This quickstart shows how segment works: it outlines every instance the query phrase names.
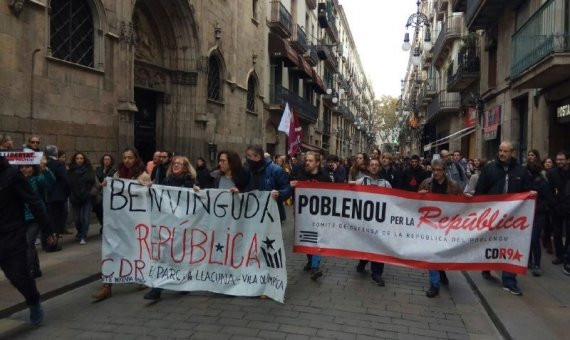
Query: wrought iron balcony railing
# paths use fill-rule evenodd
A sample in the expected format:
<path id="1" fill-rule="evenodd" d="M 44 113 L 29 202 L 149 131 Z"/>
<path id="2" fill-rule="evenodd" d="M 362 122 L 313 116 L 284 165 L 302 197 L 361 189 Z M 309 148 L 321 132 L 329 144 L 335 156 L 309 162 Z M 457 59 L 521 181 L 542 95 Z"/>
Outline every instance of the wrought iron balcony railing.
<path id="1" fill-rule="evenodd" d="M 299 117 L 314 123 L 318 120 L 318 110 L 314 105 L 304 98 L 280 85 L 270 84 L 270 100 L 271 104 L 278 104 L 284 106 L 288 102 L 290 106 L 294 107 Z"/>
<path id="2" fill-rule="evenodd" d="M 278 33 L 281 37 L 286 38 L 290 37 L 291 33 L 292 25 L 292 18 L 289 12 L 281 2 L 280 0 L 271 0 L 271 14 L 270 18 L 268 22 L 268 26 Z"/>
<path id="3" fill-rule="evenodd" d="M 549 0 L 534 13 L 528 20 L 512 37 L 512 61 L 510 73 L 511 78 L 514 79 L 518 77 L 527 70 L 535 65 L 544 58 L 558 52 L 570 52 L 570 35 L 568 32 L 568 2 L 564 0 Z"/>
<path id="4" fill-rule="evenodd" d="M 460 107 L 461 97 L 459 93 L 450 93 L 443 91 L 437 95 L 429 105 L 427 109 L 427 119 L 428 121 L 432 119 L 440 113 L 454 111 L 458 111 Z"/>
<path id="5" fill-rule="evenodd" d="M 457 65 L 457 69 L 455 73 L 451 72 L 454 67 L 450 67 L 447 79 L 447 92 L 453 92 L 462 91 L 470 85 L 480 76 L 480 60 L 474 47 L 470 49 L 462 50 L 458 53 Z"/>
<path id="6" fill-rule="evenodd" d="M 440 65 L 443 61 L 449 52 L 451 43 L 455 39 L 460 38 L 462 30 L 463 24 L 463 16 L 452 16 L 445 21 L 439 34 L 433 49 L 433 57 L 435 65 Z"/>
<path id="7" fill-rule="evenodd" d="M 306 34 L 302 28 L 298 25 L 294 25 L 293 27 L 292 34 L 290 39 L 290 43 L 291 45 L 297 52 L 301 53 L 305 53 L 307 50 L 307 45 Z"/>

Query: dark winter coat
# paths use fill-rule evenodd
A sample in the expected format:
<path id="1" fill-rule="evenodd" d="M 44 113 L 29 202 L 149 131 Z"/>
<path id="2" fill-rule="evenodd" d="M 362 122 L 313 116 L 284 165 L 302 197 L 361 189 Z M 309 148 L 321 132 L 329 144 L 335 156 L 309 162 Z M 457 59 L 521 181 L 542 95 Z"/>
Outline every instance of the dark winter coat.
<path id="1" fill-rule="evenodd" d="M 410 167 L 404 171 L 401 181 L 401 189 L 413 192 L 417 192 L 420 185 L 424 180 L 431 176 L 419 166 L 415 168 Z"/>
<path id="2" fill-rule="evenodd" d="M 264 164 L 260 169 L 255 170 L 251 169 L 249 170 L 250 176 L 250 181 L 245 191 L 257 190 L 264 191 L 270 191 L 275 190 L 279 191 L 279 196 L 277 200 L 281 221 L 284 221 L 286 217 L 285 213 L 284 202 L 286 200 L 292 195 L 292 189 L 289 181 L 289 177 L 281 167 L 275 164 L 269 159 L 265 159 Z"/>
<path id="3" fill-rule="evenodd" d="M 40 226 L 49 233 L 51 233 L 51 228 L 46 211 L 41 199 L 33 190 L 30 184 L 17 168 L 10 165 L 6 159 L 0 156 L 0 261 L 5 258 L 12 256 L 20 252 L 25 252 L 27 248 L 25 234 L 26 234 L 24 209 L 26 204 L 32 212 Z"/>
<path id="4" fill-rule="evenodd" d="M 56 159 L 48 158 L 47 166 L 54 175 L 56 179 L 55 183 L 47 192 L 46 199 L 47 203 L 56 202 L 64 202 L 68 199 L 70 191 L 70 185 L 67 171 L 64 163 Z"/>
<path id="5" fill-rule="evenodd" d="M 196 183 L 195 179 L 190 175 L 190 174 L 187 173 L 177 176 L 173 174 L 170 175 L 165 178 L 162 184 L 163 185 L 167 186 L 180 187 L 192 188 Z"/>
<path id="6" fill-rule="evenodd" d="M 315 174 L 309 173 L 303 170 L 304 171 L 299 171 L 295 177 L 291 179 L 293 180 L 301 181 L 316 182 L 325 182 L 329 183 L 332 182 L 331 178 L 321 169 L 323 168 L 319 168 L 319 171 Z"/>
<path id="7" fill-rule="evenodd" d="M 380 172 L 380 178 L 381 178 L 387 181 L 391 184 L 392 188 L 399 189 L 401 189 L 402 185 L 402 181 L 401 183 L 402 178 L 401 173 L 393 166 L 392 166 L 387 169 L 383 168 L 382 168 Z"/>
<path id="8" fill-rule="evenodd" d="M 210 171 L 207 167 L 203 166 L 204 167 L 197 167 L 196 169 L 197 173 L 197 177 L 196 179 L 199 184 L 200 188 L 205 189 L 212 188 L 213 184 L 213 179 L 211 176 Z"/>
<path id="9" fill-rule="evenodd" d="M 536 204 L 535 215 L 543 214 L 545 215 L 549 212 L 556 202 L 555 201 L 554 196 L 550 188 L 549 183 L 545 177 L 539 172 L 537 173 L 531 173 L 531 185 L 530 189 L 537 192 L 537 197 Z"/>
<path id="10" fill-rule="evenodd" d="M 112 167 L 106 171 L 104 169 L 102 166 L 98 166 L 95 171 L 95 174 L 99 183 L 102 183 L 105 179 L 107 177 L 113 177 L 114 175 L 117 171 L 118 170 Z"/>
<path id="11" fill-rule="evenodd" d="M 70 202 L 73 204 L 81 204 L 86 201 L 93 198 L 91 194 L 91 190 L 95 184 L 95 176 L 94 172 L 92 168 L 85 165 L 81 167 L 70 168 L 68 172 L 69 179 L 70 183 Z"/>
<path id="12" fill-rule="evenodd" d="M 547 173 L 547 177 L 551 191 L 552 191 L 555 201 L 556 201 L 553 207 L 553 213 L 558 216 L 564 216 L 568 213 L 564 204 L 567 199 L 565 192 L 566 187 L 569 182 L 570 176 L 570 170 L 566 170 L 558 168 L 552 168 Z"/>
<path id="13" fill-rule="evenodd" d="M 482 170 L 477 183 L 475 191 L 475 195 L 486 195 L 510 193 L 519 193 L 527 191 L 530 191 L 531 186 L 530 181 L 530 173 L 526 168 L 518 164 L 513 157 L 507 164 L 504 164 L 497 159 L 487 164 Z M 508 188 L 506 192 L 504 192 L 504 187 L 508 174 Z M 505 171 L 505 165 L 507 169 Z"/>

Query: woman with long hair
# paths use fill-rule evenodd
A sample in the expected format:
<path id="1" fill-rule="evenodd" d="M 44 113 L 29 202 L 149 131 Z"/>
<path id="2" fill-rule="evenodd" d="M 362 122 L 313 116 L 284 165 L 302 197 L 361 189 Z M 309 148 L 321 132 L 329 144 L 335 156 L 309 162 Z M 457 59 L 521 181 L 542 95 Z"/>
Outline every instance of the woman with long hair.
<path id="1" fill-rule="evenodd" d="M 89 228 L 89 218 L 92 206 L 93 196 L 93 188 L 96 184 L 95 174 L 90 161 L 84 153 L 78 152 L 73 155 L 70 163 L 68 173 L 70 185 L 70 195 L 69 199 L 72 206 L 74 223 L 77 231 L 76 240 L 79 240 L 81 245 L 85 245 Z"/>
<path id="2" fill-rule="evenodd" d="M 370 160 L 367 154 L 361 152 L 356 155 L 355 161 L 350 169 L 349 174 L 349 181 L 356 181 L 367 175 L 367 170 Z"/>
<path id="3" fill-rule="evenodd" d="M 471 175 L 467 184 L 464 190 L 464 193 L 472 195 L 474 195 L 476 186 L 482 169 L 484 168 L 487 162 L 485 159 L 477 159 L 477 158 L 473 160 L 473 169 L 471 173 Z"/>
<path id="4" fill-rule="evenodd" d="M 136 180 L 140 184 L 149 186 L 153 183 L 150 177 L 146 172 L 146 166 L 135 149 L 131 148 L 126 148 L 122 154 L 122 162 L 119 166 L 118 170 L 113 177 L 115 178 Z M 100 301 L 108 298 L 112 296 L 111 284 L 104 283 L 91 297 L 96 301 Z M 144 289 L 144 286 L 140 285 L 136 289 Z M 102 184 L 104 186 L 107 184 L 105 180 Z M 105 237 L 105 233 L 103 231 L 103 237 Z"/>
<path id="5" fill-rule="evenodd" d="M 541 270 L 540 265 L 541 263 L 541 250 L 540 239 L 542 230 L 547 222 L 548 215 L 550 209 L 555 203 L 554 197 L 546 178 L 542 173 L 542 163 L 540 159 L 540 155 L 537 150 L 532 150 L 528 152 L 527 164 L 527 168 L 531 175 L 531 190 L 537 192 L 535 213 L 534 217 L 529 260 L 529 264 L 533 276 L 541 276 Z"/>
<path id="6" fill-rule="evenodd" d="M 218 155 L 218 169 L 212 172 L 213 182 L 213 188 L 222 189 L 227 189 L 233 192 L 244 192 L 249 182 L 249 173 L 244 169 L 239 155 L 233 151 L 221 151 Z"/>
<path id="7" fill-rule="evenodd" d="M 197 184 L 196 179 L 196 171 L 187 158 L 182 156 L 174 156 L 167 171 L 165 179 L 161 185 L 167 186 L 193 188 Z M 144 299 L 149 300 L 160 300 L 163 289 L 154 287 L 149 292 L 144 295 Z M 198 187 L 194 188 L 198 190 Z"/>

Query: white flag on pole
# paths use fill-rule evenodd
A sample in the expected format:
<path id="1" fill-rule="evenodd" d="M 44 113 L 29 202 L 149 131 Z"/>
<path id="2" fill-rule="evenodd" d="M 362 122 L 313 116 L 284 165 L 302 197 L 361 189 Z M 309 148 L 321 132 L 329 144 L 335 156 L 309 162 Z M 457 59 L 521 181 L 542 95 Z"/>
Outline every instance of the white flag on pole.
<path id="1" fill-rule="evenodd" d="M 292 116 L 288 103 L 286 103 L 285 109 L 284 109 L 281 120 L 279 125 L 278 130 L 284 132 L 288 137 L 291 123 Z"/>

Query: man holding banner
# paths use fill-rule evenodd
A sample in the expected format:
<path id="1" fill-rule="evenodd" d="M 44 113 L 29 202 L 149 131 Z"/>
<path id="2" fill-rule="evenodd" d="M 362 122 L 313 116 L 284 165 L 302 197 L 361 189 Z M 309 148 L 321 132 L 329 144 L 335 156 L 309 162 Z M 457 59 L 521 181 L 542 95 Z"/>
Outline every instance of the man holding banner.
<path id="1" fill-rule="evenodd" d="M 504 141 L 500 145 L 497 159 L 489 163 L 483 168 L 476 186 L 475 195 L 485 195 L 515 193 L 522 193 L 530 190 L 531 186 L 530 175 L 527 169 L 517 163 L 517 161 L 512 156 L 514 149 L 512 142 Z M 523 294 L 517 285 L 516 274 L 511 272 L 502 271 L 502 280 L 503 288 L 513 294 L 519 296 Z M 483 271 L 482 274 L 485 279 L 491 279 L 490 271 Z M 535 197 L 537 192 L 531 192 Z"/>
<path id="2" fill-rule="evenodd" d="M 445 165 L 442 159 L 434 159 L 431 163 L 433 177 L 423 180 L 418 189 L 419 194 L 432 193 L 450 195 L 460 195 L 462 191 L 457 183 L 446 176 Z M 429 270 L 430 287 L 428 291 L 426 291 L 426 296 L 432 298 L 439 295 L 440 284 L 448 285 L 448 280 L 445 271 Z"/>

